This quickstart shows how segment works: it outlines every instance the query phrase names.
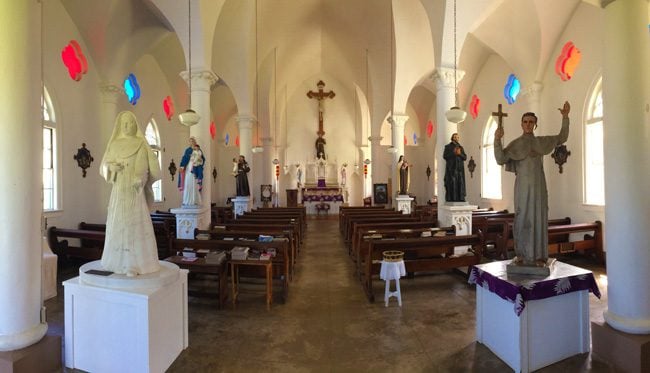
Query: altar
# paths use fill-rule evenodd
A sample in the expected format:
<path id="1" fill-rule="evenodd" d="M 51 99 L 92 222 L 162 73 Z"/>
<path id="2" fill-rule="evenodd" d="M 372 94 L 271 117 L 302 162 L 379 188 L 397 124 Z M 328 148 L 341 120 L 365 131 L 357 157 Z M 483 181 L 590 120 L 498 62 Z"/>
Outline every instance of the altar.
<path id="1" fill-rule="evenodd" d="M 328 213 L 338 214 L 339 208 L 344 202 L 343 192 L 342 188 L 336 187 L 312 188 L 302 188 L 302 202 L 306 209 L 307 214 L 317 214 L 317 205 L 328 204 L 329 206 Z"/>

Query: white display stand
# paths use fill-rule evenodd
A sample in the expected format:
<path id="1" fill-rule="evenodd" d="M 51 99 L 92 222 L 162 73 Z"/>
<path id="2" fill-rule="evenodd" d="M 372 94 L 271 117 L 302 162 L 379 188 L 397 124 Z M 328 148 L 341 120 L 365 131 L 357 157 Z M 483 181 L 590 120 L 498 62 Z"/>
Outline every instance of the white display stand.
<path id="1" fill-rule="evenodd" d="M 402 212 L 402 214 L 406 214 L 407 215 L 411 214 L 412 210 L 412 202 L 414 198 L 407 195 L 399 195 L 396 197 L 397 205 L 397 210 Z"/>
<path id="2" fill-rule="evenodd" d="M 476 205 L 470 205 L 466 202 L 445 202 L 443 206 L 438 205 L 438 218 L 441 226 L 445 227 L 456 226 L 456 235 L 468 235 L 472 234 L 472 211 L 478 208 Z M 472 246 L 459 246 L 454 248 L 454 255 L 465 255 Z"/>
<path id="3" fill-rule="evenodd" d="M 572 356 L 590 351 L 589 290 L 581 290 L 559 294 L 543 299 L 524 301 L 524 309 L 518 317 L 514 309 L 514 303 L 504 299 L 492 291 L 476 285 L 476 335 L 477 341 L 487 346 L 516 372 L 528 372 L 536 370 Z M 591 272 L 561 263 L 555 263 L 564 269 L 571 267 L 586 274 L 579 273 L 573 276 L 589 276 Z M 555 277 L 566 283 L 570 278 L 563 275 Z M 528 281 L 524 286 L 533 287 L 536 281 Z M 549 280 L 541 277 L 540 281 Z"/>
<path id="4" fill-rule="evenodd" d="M 249 200 L 250 202 L 250 197 L 246 196 L 238 196 L 236 197 L 231 199 L 232 202 L 234 207 L 234 214 L 235 220 L 239 215 L 243 215 L 244 212 L 249 211 L 250 211 Z"/>
<path id="5" fill-rule="evenodd" d="M 164 372 L 188 345 L 187 280 L 187 271 L 179 269 L 175 264 L 160 261 L 162 270 L 155 273 L 128 278 L 122 275 L 98 276 L 83 273 L 90 268 L 98 268 L 97 261 L 81 266 L 80 276 L 64 282 L 65 304 L 65 367 L 97 373 L 106 372 Z M 111 287 L 115 281 L 116 288 L 87 284 L 83 278 L 97 277 L 98 282 Z M 144 287 L 140 287 L 141 279 Z"/>
<path id="6" fill-rule="evenodd" d="M 206 226 L 204 220 L 206 209 L 197 206 L 196 208 L 184 207 L 173 209 L 169 209 L 171 213 L 175 214 L 176 218 L 176 231 L 177 238 L 184 239 L 194 239 L 194 230 L 197 228 L 201 229 Z"/>

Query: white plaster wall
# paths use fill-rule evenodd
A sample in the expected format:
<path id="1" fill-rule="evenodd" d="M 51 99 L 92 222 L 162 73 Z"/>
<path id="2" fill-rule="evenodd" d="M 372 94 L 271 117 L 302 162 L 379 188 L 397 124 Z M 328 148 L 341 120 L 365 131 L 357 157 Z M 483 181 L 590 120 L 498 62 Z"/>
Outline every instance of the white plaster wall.
<path id="1" fill-rule="evenodd" d="M 44 23 L 44 78 L 56 111 L 59 164 L 61 168 L 61 211 L 48 214 L 48 225 L 75 229 L 80 221 L 95 222 L 104 222 L 107 202 L 98 201 L 97 197 L 105 187 L 105 183 L 99 174 L 99 164 L 103 155 L 105 145 L 101 139 L 99 79 L 91 56 L 87 55 L 88 50 L 67 13 L 59 2 L 44 2 L 46 15 Z M 88 73 L 77 83 L 71 79 L 61 59 L 61 50 L 72 38 L 78 41 L 88 60 Z M 84 142 L 90 151 L 94 159 L 85 178 L 73 157 Z"/>
<path id="2" fill-rule="evenodd" d="M 554 59 L 567 41 L 572 41 L 582 53 L 582 59 L 574 75 L 569 81 L 563 82 L 555 73 L 553 59 L 547 68 L 542 96 L 542 108 L 546 124 L 540 133 L 549 134 L 559 131 L 560 119 L 557 109 L 568 99 L 571 104 L 571 123 L 569 139 L 566 144 L 571 154 L 563 168 L 563 173 L 559 174 L 559 169 L 550 156 L 545 158 L 545 167 L 549 196 L 549 217 L 571 217 L 573 222 L 592 222 L 596 220 L 604 221 L 604 207 L 583 205 L 583 194 L 584 160 L 583 153 L 584 135 L 583 127 L 593 84 L 602 73 L 602 43 L 603 35 L 601 26 L 604 21 L 603 10 L 583 3 L 579 6 L 567 28 L 561 35 L 555 48 Z"/>
<path id="3" fill-rule="evenodd" d="M 602 58 L 602 33 L 598 26 L 602 23 L 602 12 L 597 8 L 582 3 L 577 10 L 572 20 L 557 42 L 553 56 L 548 64 L 544 78 L 538 129 L 536 131 L 537 136 L 558 134 L 561 123 L 561 117 L 557 110 L 568 99 L 571 104 L 571 125 L 569 139 L 566 144 L 572 154 L 565 165 L 563 174 L 559 174 L 558 167 L 550 156 L 546 156 L 544 164 L 549 194 L 549 218 L 556 218 L 568 216 L 575 222 L 588 222 L 596 220 L 604 220 L 604 210 L 600 207 L 582 205 L 583 181 L 583 134 L 582 125 L 588 99 L 593 82 L 600 75 Z M 530 109 L 526 97 L 520 96 L 513 105 L 506 105 L 502 92 L 507 76 L 513 71 L 502 58 L 496 55 L 491 55 L 483 66 L 471 91 L 481 98 L 480 114 L 475 120 L 470 117 L 459 128 L 462 143 L 468 154 L 474 156 L 477 166 L 473 178 L 466 174 L 469 201 L 480 206 L 514 210 L 513 200 L 514 174 L 502 171 L 503 200 L 488 200 L 480 197 L 481 153 L 480 148 L 483 130 L 492 112 L 496 110 L 499 103 L 504 104 L 504 109 L 509 115 L 504 121 L 505 130 L 504 143 L 508 143 L 521 134 L 520 121 L 521 115 Z M 582 60 L 573 78 L 567 82 L 562 82 L 554 71 L 555 60 L 563 45 L 570 40 L 582 51 Z M 526 87 L 523 81 L 522 92 Z"/>

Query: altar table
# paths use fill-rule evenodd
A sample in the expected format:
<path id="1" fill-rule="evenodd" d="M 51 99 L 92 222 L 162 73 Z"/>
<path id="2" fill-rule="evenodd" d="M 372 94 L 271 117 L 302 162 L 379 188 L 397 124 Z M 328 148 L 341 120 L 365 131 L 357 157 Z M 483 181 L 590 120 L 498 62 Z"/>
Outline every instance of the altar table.
<path id="1" fill-rule="evenodd" d="M 517 372 L 527 372 L 536 370 L 577 354 L 588 352 L 590 348 L 589 291 L 600 298 L 600 293 L 592 272 L 587 270 L 557 261 L 549 277 L 508 276 L 505 269 L 510 260 L 477 265 L 470 267 L 469 283 L 476 284 L 476 331 L 477 341 L 485 345 Z"/>

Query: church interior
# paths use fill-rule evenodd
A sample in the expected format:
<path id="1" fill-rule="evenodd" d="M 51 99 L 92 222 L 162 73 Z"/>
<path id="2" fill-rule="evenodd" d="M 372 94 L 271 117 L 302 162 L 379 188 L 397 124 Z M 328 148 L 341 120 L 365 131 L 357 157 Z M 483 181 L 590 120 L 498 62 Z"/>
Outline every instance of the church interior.
<path id="1" fill-rule="evenodd" d="M 243 209 L 303 207 L 305 215 L 304 239 L 291 264 L 288 296 L 280 300 L 277 291 L 268 311 L 259 295 L 242 296 L 236 308 L 207 297 L 188 297 L 189 343 L 165 371 L 504 371 L 514 369 L 507 359 L 478 342 L 476 286 L 467 284 L 467 274 L 436 270 L 402 279 L 403 305 L 383 302 L 384 283 L 376 276 L 377 301 L 369 302 L 359 279 L 359 260 L 348 254 L 348 238 L 339 230 L 345 208 L 373 205 L 398 210 L 399 156 L 409 161 L 408 195 L 413 211 L 442 211 L 445 201 L 445 146 L 456 133 L 467 157 L 464 166 L 465 201 L 478 210 L 518 212 L 515 203 L 515 174 L 496 164 L 494 153 L 495 129 L 503 127 L 505 144 L 521 135 L 523 113 L 537 114 L 536 136 L 556 135 L 560 131 L 564 101 L 571 103 L 569 139 L 542 160 L 548 193 L 548 220 L 569 218 L 572 225 L 597 224 L 601 254 L 559 256 L 558 260 L 592 271 L 602 297 L 589 293 L 587 305 L 591 327 L 585 350 L 539 370 L 595 372 L 650 371 L 650 249 L 650 201 L 646 195 L 650 157 L 650 5 L 646 0 L 44 0 L 4 2 L 0 7 L 2 53 L 0 103 L 6 116 L 0 145 L 7 171 L 0 181 L 0 252 L 6 257 L 0 264 L 0 367 L 46 335 L 67 339 L 64 282 L 78 275 L 80 262 L 55 256 L 53 273 L 44 258 L 55 250 L 45 237 L 49 228 L 77 229 L 81 222 L 106 224 L 111 185 L 100 175 L 99 166 L 120 111 L 132 111 L 161 168 L 161 180 L 153 185 L 153 214 L 181 207 L 180 162 L 190 137 L 195 138 L 204 155 L 200 229 L 209 229 L 238 198 L 232 160 L 243 155 L 249 164 L 250 193 Z M 58 361 L 62 370 L 76 372 L 63 345 Z M 179 118 L 187 109 L 199 114 L 193 124 Z M 508 258 L 490 256 L 486 247 L 481 263 Z M 467 115 L 453 119 L 454 107 Z M 626 349 L 602 348 L 617 342 Z M 582 232 L 570 236 L 581 241 Z"/>

